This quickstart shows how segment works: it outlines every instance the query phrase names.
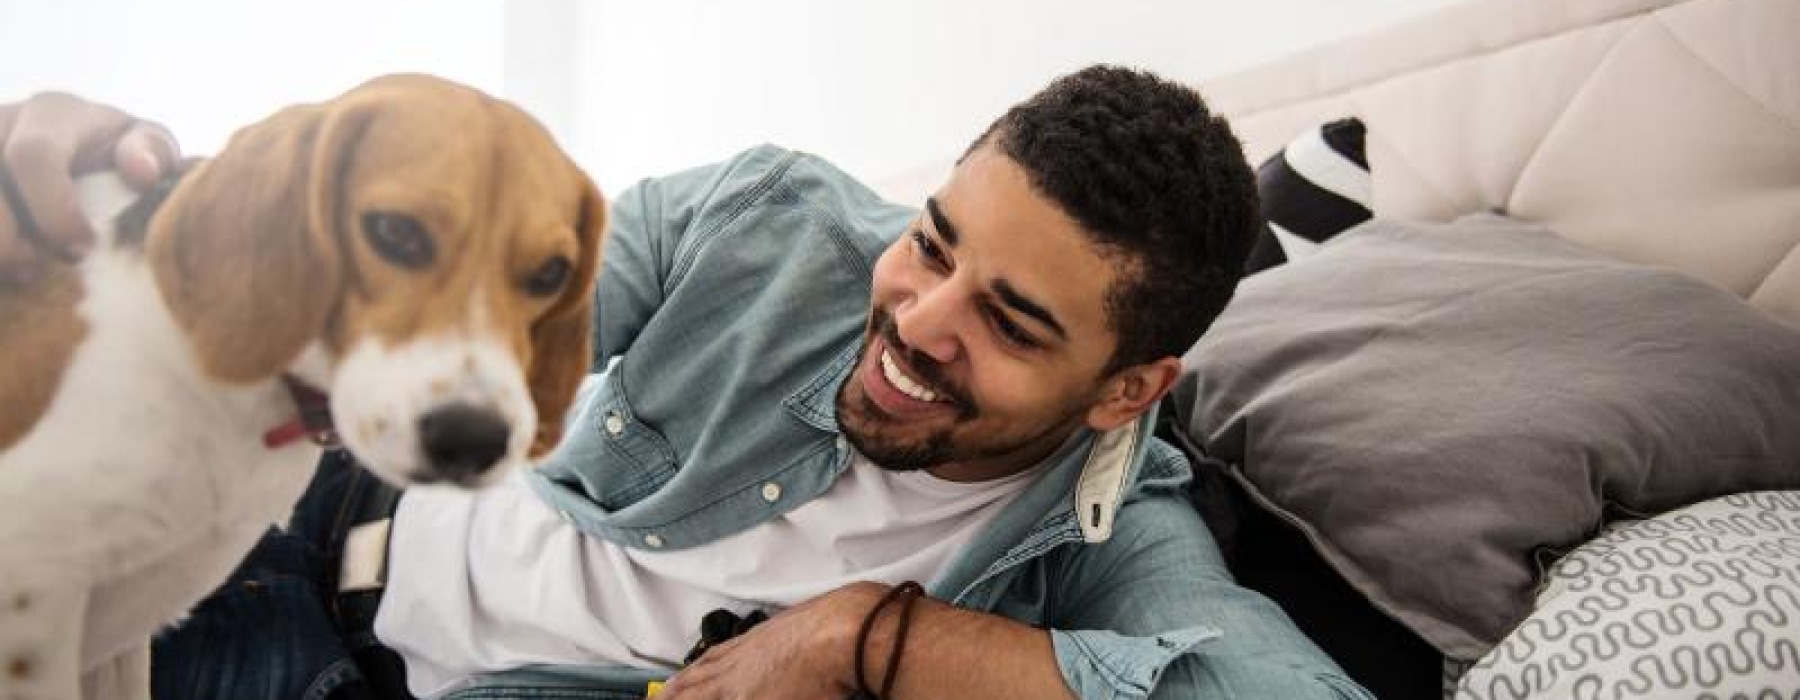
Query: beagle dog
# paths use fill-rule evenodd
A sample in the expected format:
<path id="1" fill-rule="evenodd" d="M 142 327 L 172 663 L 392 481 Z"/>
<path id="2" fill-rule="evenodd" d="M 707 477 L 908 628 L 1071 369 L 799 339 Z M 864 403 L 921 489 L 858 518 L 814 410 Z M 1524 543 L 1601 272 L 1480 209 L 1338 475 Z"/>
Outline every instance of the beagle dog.
<path id="1" fill-rule="evenodd" d="M 421 75 L 380 77 L 326 103 L 291 107 L 236 134 L 218 157 L 194 166 L 150 213 L 114 174 L 78 181 L 81 203 L 102 236 L 92 255 L 0 292 L 0 699 L 25 700 L 148 696 L 148 642 L 154 631 L 177 620 L 225 577 L 270 525 L 284 520 L 314 470 L 328 413 L 343 444 L 375 473 L 398 486 L 432 481 L 476 488 L 546 452 L 560 437 L 561 419 L 590 363 L 591 297 L 607 212 L 597 189 L 534 120 L 515 107 L 459 85 Z"/>

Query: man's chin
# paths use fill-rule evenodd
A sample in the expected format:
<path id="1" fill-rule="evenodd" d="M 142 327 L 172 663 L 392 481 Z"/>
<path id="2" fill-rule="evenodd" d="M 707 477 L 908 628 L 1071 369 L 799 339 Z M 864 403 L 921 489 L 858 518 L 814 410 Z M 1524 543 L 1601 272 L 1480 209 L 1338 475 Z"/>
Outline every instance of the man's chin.
<path id="1" fill-rule="evenodd" d="M 875 402 L 858 379 L 868 369 L 863 363 L 879 361 L 868 354 L 865 346 L 865 352 L 849 380 L 845 382 L 837 398 L 838 427 L 845 438 L 864 457 L 883 469 L 891 471 L 916 471 L 949 463 L 952 451 L 948 435 L 929 426 L 942 418 L 905 419 L 892 415 Z M 920 433 L 914 437 L 906 433 Z"/>
<path id="2" fill-rule="evenodd" d="M 927 444 L 901 444 L 877 439 L 871 440 L 847 431 L 845 436 L 864 458 L 883 470 L 899 472 L 925 470 L 948 463 L 947 450 L 939 449 Z"/>
<path id="3" fill-rule="evenodd" d="M 947 435 L 936 435 L 908 439 L 893 434 L 892 426 L 872 425 L 876 423 L 886 423 L 885 416 L 873 419 L 870 413 L 862 412 L 874 407 L 866 405 L 847 415 L 840 409 L 839 428 L 846 439 L 860 454 L 881 468 L 892 471 L 913 471 L 935 467 L 949 462 L 951 453 Z M 879 410 L 873 415 L 880 416 Z"/>

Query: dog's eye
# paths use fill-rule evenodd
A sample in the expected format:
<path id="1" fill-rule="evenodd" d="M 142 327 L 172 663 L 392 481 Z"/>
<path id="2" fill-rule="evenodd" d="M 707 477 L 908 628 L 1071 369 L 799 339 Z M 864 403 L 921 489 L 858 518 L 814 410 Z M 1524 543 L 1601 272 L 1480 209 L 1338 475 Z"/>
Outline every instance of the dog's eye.
<path id="1" fill-rule="evenodd" d="M 545 297 L 554 295 L 565 285 L 573 266 L 567 257 L 558 256 L 548 260 L 537 268 L 525 282 L 526 292 L 534 296 Z"/>
<path id="2" fill-rule="evenodd" d="M 435 253 L 434 244 L 423 225 L 413 218 L 403 214 L 381 211 L 371 211 L 363 215 L 361 221 L 365 236 L 376 252 L 384 258 L 403 268 L 420 269 L 431 263 Z"/>

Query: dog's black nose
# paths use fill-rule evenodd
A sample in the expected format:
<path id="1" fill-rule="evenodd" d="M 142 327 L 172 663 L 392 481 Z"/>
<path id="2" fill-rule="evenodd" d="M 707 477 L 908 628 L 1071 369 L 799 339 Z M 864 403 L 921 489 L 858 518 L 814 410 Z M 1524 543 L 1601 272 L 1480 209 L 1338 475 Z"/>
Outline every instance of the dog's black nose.
<path id="1" fill-rule="evenodd" d="M 504 419 L 494 411 L 463 404 L 450 404 L 430 411 L 419 420 L 420 443 L 434 476 L 457 483 L 463 483 L 489 469 L 507 453 L 510 427 Z"/>

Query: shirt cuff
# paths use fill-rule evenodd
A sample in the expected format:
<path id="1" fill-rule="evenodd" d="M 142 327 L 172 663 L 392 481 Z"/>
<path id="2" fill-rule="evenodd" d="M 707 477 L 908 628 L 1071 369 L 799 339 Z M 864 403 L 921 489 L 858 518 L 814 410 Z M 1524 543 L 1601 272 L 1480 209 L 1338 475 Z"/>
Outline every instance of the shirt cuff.
<path id="1" fill-rule="evenodd" d="M 1202 643 L 1218 638 L 1223 634 L 1215 628 L 1200 626 L 1166 632 L 1152 636 L 1130 637 L 1104 630 L 1050 630 L 1057 661 L 1065 682 L 1077 697 L 1088 700 L 1137 699 L 1147 697 L 1154 688 L 1164 669 L 1178 657 L 1191 652 Z"/>

